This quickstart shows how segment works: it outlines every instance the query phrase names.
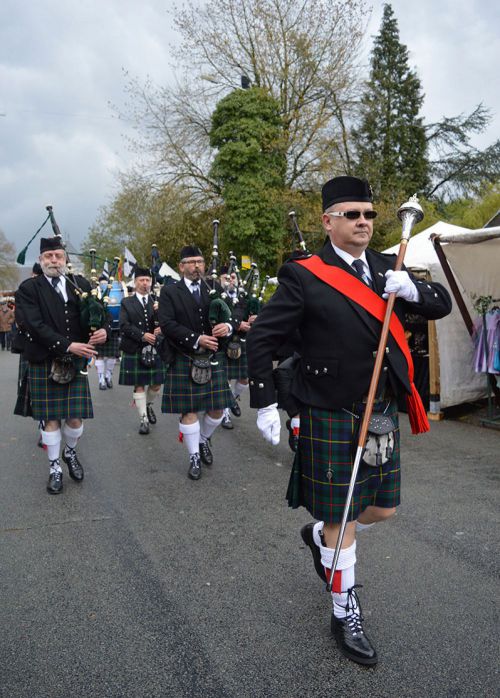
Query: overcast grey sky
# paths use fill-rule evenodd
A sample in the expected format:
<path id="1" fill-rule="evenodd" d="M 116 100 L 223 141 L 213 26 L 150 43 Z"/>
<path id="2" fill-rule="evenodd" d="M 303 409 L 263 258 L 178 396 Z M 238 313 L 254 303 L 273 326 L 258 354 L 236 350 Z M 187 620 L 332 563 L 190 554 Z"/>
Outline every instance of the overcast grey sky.
<path id="1" fill-rule="evenodd" d="M 175 39 L 168 10 L 173 0 L 2 0 L 0 14 L 0 227 L 19 252 L 44 219 L 46 204 L 51 204 L 61 229 L 77 248 L 96 217 L 99 206 L 108 203 L 116 190 L 116 171 L 127 167 L 133 158 L 125 143 L 126 125 L 115 119 L 107 103 L 121 104 L 125 100 L 123 69 L 142 79 L 148 76 L 159 85 L 173 81 L 168 48 Z M 498 29 L 500 25 L 500 4 L 494 0 L 393 0 L 392 6 L 398 20 L 401 41 L 409 47 L 411 65 L 417 69 L 426 96 L 423 113 L 427 121 L 472 110 L 481 101 L 494 111 L 494 120 L 478 144 L 487 145 L 500 136 L 500 93 L 498 81 Z M 367 62 L 372 37 L 379 29 L 383 3 L 374 1 L 366 47 Z M 28 262 L 37 254 L 38 244 L 33 243 Z"/>

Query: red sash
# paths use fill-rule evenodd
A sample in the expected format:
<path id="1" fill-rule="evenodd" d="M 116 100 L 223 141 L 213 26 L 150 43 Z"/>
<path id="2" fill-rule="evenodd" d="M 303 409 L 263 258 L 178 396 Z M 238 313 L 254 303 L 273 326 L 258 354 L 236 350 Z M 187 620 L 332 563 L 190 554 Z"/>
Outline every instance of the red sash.
<path id="1" fill-rule="evenodd" d="M 349 273 L 337 267 L 324 263 L 316 254 L 306 259 L 295 261 L 308 270 L 318 278 L 332 287 L 359 305 L 383 324 L 386 310 L 386 302 L 362 281 Z M 408 368 L 408 377 L 411 389 L 411 394 L 407 396 L 408 415 L 411 427 L 412 433 L 416 434 L 429 431 L 430 427 L 422 401 L 414 382 L 414 366 L 403 326 L 396 314 L 392 313 L 390 321 L 389 330 L 403 354 L 406 360 Z"/>

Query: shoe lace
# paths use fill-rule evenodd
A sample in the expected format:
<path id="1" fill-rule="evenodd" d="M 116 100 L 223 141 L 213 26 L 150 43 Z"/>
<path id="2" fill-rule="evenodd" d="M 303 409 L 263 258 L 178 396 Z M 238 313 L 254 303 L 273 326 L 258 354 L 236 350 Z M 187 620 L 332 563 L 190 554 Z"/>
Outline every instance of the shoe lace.
<path id="1" fill-rule="evenodd" d="M 70 461 L 73 466 L 78 464 L 76 453 L 76 451 L 72 448 L 67 446 L 65 450 L 65 454 L 66 458 Z"/>
<path id="2" fill-rule="evenodd" d="M 361 607 L 358 596 L 355 590 L 357 588 L 362 588 L 363 585 L 357 584 L 347 590 L 347 602 L 345 607 L 346 613 L 346 621 L 349 628 L 353 635 L 364 633 L 362 623 L 364 619 L 361 612 Z"/>
<path id="3" fill-rule="evenodd" d="M 54 459 L 56 460 L 50 461 L 51 476 L 55 478 L 54 479 L 58 480 L 62 478 L 62 471 L 60 468 L 60 463 L 59 459 Z"/>
<path id="4" fill-rule="evenodd" d="M 194 454 L 190 456 L 190 463 L 192 467 L 196 467 L 197 468 L 201 467 L 200 464 L 200 460 L 198 454 Z"/>

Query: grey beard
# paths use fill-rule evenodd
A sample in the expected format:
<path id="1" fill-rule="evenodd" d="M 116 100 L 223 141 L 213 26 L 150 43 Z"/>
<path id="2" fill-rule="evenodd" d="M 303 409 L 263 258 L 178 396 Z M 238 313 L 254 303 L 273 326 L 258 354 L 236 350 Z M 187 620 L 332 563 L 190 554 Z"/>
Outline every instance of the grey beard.
<path id="1" fill-rule="evenodd" d="M 40 262 L 42 269 L 43 273 L 47 276 L 52 278 L 56 278 L 67 273 L 67 267 L 65 264 L 63 267 L 56 269 L 52 267 L 48 264 L 42 263 Z"/>

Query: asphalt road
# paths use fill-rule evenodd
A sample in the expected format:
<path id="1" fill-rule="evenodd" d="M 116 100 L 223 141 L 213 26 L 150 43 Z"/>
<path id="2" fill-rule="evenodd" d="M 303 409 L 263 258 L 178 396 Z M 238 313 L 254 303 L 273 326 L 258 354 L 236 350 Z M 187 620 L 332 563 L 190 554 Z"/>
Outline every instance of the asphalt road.
<path id="1" fill-rule="evenodd" d="M 213 441 L 215 463 L 198 482 L 188 481 L 186 452 L 177 439 L 177 417 L 162 415 L 148 437 L 137 435 L 138 422 L 129 387 L 98 392 L 95 373 L 91 377 L 96 419 L 88 421 L 78 450 L 86 472 L 82 485 L 65 477 L 64 493 L 50 497 L 45 490 L 48 471 L 45 453 L 36 446 L 37 424 L 32 420 L 13 416 L 18 358 L 0 351 L 0 446 L 1 462 L 0 517 L 1 564 L 0 695 L 6 698 L 130 697 L 283 698 L 378 696 L 498 696 L 498 477 L 500 432 L 454 421 L 432 423 L 430 435 L 410 436 L 406 415 L 402 415 L 403 501 L 397 516 L 359 536 L 357 575 L 367 630 L 381 658 L 375 669 L 365 669 L 339 656 L 329 632 L 330 602 L 299 536 L 300 526 L 310 518 L 305 510 L 289 511 L 284 498 L 291 461 L 285 435 L 276 449 L 261 440 L 246 398 L 234 431 L 218 430 Z"/>

